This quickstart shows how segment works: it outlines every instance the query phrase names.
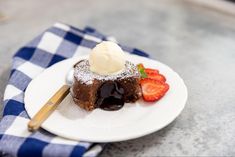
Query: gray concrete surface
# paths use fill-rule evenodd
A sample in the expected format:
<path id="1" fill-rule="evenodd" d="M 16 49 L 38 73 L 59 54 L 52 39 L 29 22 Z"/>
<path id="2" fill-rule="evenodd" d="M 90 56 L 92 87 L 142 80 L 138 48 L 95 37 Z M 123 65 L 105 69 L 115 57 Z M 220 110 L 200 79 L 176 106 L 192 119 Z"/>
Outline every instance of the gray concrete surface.
<path id="1" fill-rule="evenodd" d="M 108 0 L 95 1 L 89 0 L 73 0 L 69 1 L 57 0 L 39 1 L 23 0 L 19 1 L 13 0 L 0 0 L 0 13 L 6 18 L 0 22 L 0 99 L 2 99 L 4 90 L 7 80 L 12 56 L 16 50 L 45 29 L 49 27 L 58 20 L 75 26 L 82 27 L 86 25 L 90 25 L 107 34 L 115 36 L 121 43 L 142 49 L 150 53 L 152 57 L 170 66 L 182 76 L 188 88 L 189 96 L 187 104 L 183 112 L 172 124 L 158 132 L 152 134 L 138 139 L 128 141 L 109 144 L 100 156 L 104 157 L 109 156 L 235 156 L 235 95 L 235 72 L 235 17 L 223 14 L 215 11 L 202 8 L 188 4 L 179 0 L 166 0 L 162 1 L 150 0 L 139 0 L 135 1 L 117 0 L 118 1 Z"/>

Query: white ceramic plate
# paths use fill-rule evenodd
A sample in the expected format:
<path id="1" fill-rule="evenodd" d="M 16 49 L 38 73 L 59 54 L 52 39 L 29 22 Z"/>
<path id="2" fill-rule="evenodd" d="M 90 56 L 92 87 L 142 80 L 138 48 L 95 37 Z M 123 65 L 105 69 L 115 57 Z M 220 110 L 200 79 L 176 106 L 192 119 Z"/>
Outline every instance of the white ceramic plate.
<path id="1" fill-rule="evenodd" d="M 159 69 L 161 73 L 165 75 L 170 88 L 166 95 L 161 100 L 154 103 L 148 103 L 141 100 L 131 104 L 125 104 L 123 108 L 117 111 L 106 111 L 99 109 L 95 109 L 94 111 L 88 112 L 80 108 L 74 104 L 70 95 L 68 95 L 58 108 L 42 125 L 44 129 L 59 136 L 75 140 L 95 142 L 110 142 L 127 140 L 137 138 L 154 132 L 164 127 L 173 121 L 180 113 L 184 108 L 187 98 L 187 89 L 183 81 L 177 73 L 167 66 L 157 61 L 134 55 L 128 55 L 127 59 L 135 64 L 142 63 L 147 67 L 155 68 Z M 36 113 L 46 102 L 65 82 L 65 77 L 69 69 L 78 61 L 89 56 L 80 57 L 64 60 L 48 68 L 37 77 L 31 81 L 25 92 L 25 107 L 30 117 L 34 116 Z"/>

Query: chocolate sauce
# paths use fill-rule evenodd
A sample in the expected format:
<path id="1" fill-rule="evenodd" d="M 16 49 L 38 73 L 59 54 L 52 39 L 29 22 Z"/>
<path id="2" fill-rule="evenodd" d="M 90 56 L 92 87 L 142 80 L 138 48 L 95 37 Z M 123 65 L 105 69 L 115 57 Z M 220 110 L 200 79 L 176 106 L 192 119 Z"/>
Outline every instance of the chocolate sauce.
<path id="1" fill-rule="evenodd" d="M 107 82 L 102 84 L 97 93 L 97 98 L 96 103 L 97 107 L 102 109 L 105 110 L 112 111 L 117 110 L 123 107 L 124 105 L 124 101 L 123 97 L 124 93 L 124 89 L 116 82 L 110 81 Z"/>

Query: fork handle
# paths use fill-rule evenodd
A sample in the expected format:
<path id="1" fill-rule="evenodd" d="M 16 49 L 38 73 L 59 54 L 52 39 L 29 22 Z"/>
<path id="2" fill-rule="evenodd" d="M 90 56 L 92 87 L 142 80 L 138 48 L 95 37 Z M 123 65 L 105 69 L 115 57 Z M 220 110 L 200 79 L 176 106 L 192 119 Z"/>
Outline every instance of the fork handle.
<path id="1" fill-rule="evenodd" d="M 28 125 L 28 130 L 31 131 L 36 131 L 41 125 L 53 112 L 63 100 L 67 95 L 68 95 L 70 87 L 67 85 L 63 85 L 46 103 L 36 114 L 29 122 Z"/>

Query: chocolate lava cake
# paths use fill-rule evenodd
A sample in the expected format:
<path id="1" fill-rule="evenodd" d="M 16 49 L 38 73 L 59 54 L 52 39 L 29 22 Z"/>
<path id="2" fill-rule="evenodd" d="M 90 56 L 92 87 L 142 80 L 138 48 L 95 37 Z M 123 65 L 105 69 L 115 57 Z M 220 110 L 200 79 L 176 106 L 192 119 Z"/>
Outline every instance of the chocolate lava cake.
<path id="1" fill-rule="evenodd" d="M 127 60 L 125 64 L 125 69 L 121 72 L 117 74 L 109 75 L 100 75 L 91 71 L 90 70 L 89 60 L 80 60 L 74 67 L 74 80 L 73 84 L 71 88 L 71 94 L 75 103 L 82 108 L 86 110 L 90 111 L 96 108 L 101 108 L 105 110 L 117 110 L 121 108 L 125 104 L 123 103 L 133 102 L 137 101 L 141 96 L 141 89 L 139 83 L 140 75 L 136 66 Z"/>

